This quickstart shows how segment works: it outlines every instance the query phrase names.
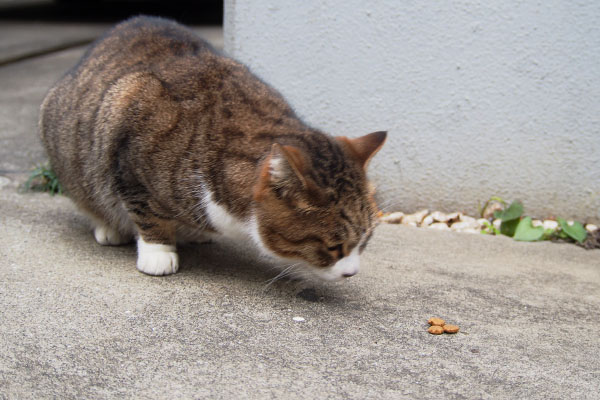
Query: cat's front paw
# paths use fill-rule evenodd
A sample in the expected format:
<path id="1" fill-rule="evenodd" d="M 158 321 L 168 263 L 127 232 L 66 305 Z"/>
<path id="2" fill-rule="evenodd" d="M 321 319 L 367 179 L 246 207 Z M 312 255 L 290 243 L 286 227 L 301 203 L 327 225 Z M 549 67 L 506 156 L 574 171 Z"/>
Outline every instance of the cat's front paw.
<path id="1" fill-rule="evenodd" d="M 94 230 L 94 236 L 97 242 L 101 245 L 118 245 L 125 244 L 130 242 L 132 238 L 121 234 L 116 230 L 107 226 L 102 224 L 95 227 Z"/>
<path id="2" fill-rule="evenodd" d="M 159 244 L 147 243 L 142 238 L 138 238 L 138 248 L 137 269 L 142 272 L 151 275 L 167 275 L 176 273 L 179 267 L 178 255 L 175 246 Z"/>

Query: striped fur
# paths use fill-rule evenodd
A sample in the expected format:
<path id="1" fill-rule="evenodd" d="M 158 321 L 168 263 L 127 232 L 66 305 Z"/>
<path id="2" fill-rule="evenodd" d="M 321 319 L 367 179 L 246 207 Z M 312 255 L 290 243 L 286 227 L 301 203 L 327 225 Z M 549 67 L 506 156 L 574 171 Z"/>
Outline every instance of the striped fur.
<path id="1" fill-rule="evenodd" d="M 327 271 L 339 271 L 333 275 L 350 275 L 358 266 L 334 269 L 337 262 L 350 256 L 354 248 L 363 248 L 375 222 L 375 208 L 365 173 L 369 159 L 378 151 L 385 139 L 385 132 L 378 132 L 356 139 L 329 136 L 304 124 L 280 94 L 257 78 L 244 65 L 221 55 L 187 29 L 169 20 L 147 17 L 136 17 L 118 25 L 93 44 L 77 65 L 65 74 L 48 93 L 41 107 L 40 130 L 51 164 L 70 197 L 94 221 L 96 238 L 100 244 L 120 244 L 138 236 L 139 250 L 138 269 L 156 275 L 176 272 L 178 259 L 173 249 L 178 240 L 194 238 L 205 233 L 218 233 L 248 239 L 266 254 L 283 262 L 296 262 L 328 279 Z M 165 261 L 150 260 L 145 252 Z M 160 257 L 161 249 L 170 254 Z"/>

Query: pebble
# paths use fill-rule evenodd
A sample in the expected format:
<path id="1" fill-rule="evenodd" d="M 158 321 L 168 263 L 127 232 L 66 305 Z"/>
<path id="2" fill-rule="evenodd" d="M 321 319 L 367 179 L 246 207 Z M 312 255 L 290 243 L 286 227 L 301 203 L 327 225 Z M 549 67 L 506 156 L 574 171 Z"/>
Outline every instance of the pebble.
<path id="1" fill-rule="evenodd" d="M 461 221 L 453 223 L 450 228 L 454 231 L 462 231 L 479 229 L 479 225 L 474 218 L 473 221 Z"/>
<path id="2" fill-rule="evenodd" d="M 428 226 L 428 228 L 432 229 L 443 230 L 450 230 L 450 227 L 445 223 L 440 222 L 436 222 Z"/>
<path id="3" fill-rule="evenodd" d="M 411 225 L 415 226 L 421 223 L 424 218 L 429 214 L 429 210 L 425 209 L 412 214 L 404 215 L 402 219 L 401 223 L 405 225 Z"/>
<path id="4" fill-rule="evenodd" d="M 425 227 L 429 226 L 430 225 L 434 222 L 434 219 L 432 215 L 427 215 L 422 221 L 420 225 L 420 226 Z"/>
<path id="5" fill-rule="evenodd" d="M 461 214 L 460 218 L 460 222 L 464 224 L 465 224 L 467 229 L 481 229 L 481 227 L 485 225 L 483 225 L 475 218 Z"/>
<path id="6" fill-rule="evenodd" d="M 586 224 L 585 229 L 590 233 L 592 233 L 598 230 L 598 226 L 593 224 Z"/>
<path id="7" fill-rule="evenodd" d="M 380 217 L 381 222 L 395 224 L 401 224 L 416 227 L 425 227 L 438 230 L 450 230 L 465 233 L 481 233 L 490 223 L 494 211 L 503 210 L 502 204 L 493 202 L 487 206 L 483 213 L 483 218 L 476 218 L 460 213 L 462 212 L 444 213 L 440 211 L 435 211 L 431 213 L 426 209 L 421 210 L 412 214 L 405 214 L 402 212 L 394 212 Z M 540 220 L 535 218 L 532 222 L 533 227 L 542 227 L 546 230 L 556 231 L 559 227 L 559 223 L 553 219 Z M 599 228 L 596 224 L 585 224 L 585 229 L 590 233 L 596 232 Z M 502 222 L 500 219 L 494 219 L 491 223 L 494 228 L 499 230 Z M 305 320 L 301 317 L 294 317 L 294 321 L 301 322 Z M 568 221 L 568 225 L 573 225 L 574 221 Z"/>
<path id="8" fill-rule="evenodd" d="M 477 221 L 475 218 L 465 215 L 461 214 L 459 218 L 460 223 L 461 222 L 465 222 L 469 223 L 473 225 L 478 225 Z"/>
<path id="9" fill-rule="evenodd" d="M 542 225 L 546 230 L 550 229 L 551 230 L 556 230 L 558 227 L 558 222 L 553 220 L 544 220 L 542 224 Z"/>
<path id="10" fill-rule="evenodd" d="M 459 231 L 463 229 L 465 229 L 469 227 L 469 224 L 464 222 L 459 222 L 461 221 L 453 223 L 450 227 L 450 229 L 454 231 Z"/>
<path id="11" fill-rule="evenodd" d="M 397 224 L 401 223 L 402 220 L 404 216 L 404 212 L 394 212 L 387 215 L 382 216 L 380 219 L 381 221 L 386 223 Z"/>
<path id="12" fill-rule="evenodd" d="M 304 322 L 305 320 L 305 318 L 299 316 L 295 316 L 294 318 L 293 316 L 293 321 L 298 322 Z"/>
<path id="13" fill-rule="evenodd" d="M 458 212 L 457 212 L 446 214 L 439 211 L 434 211 L 431 215 L 435 221 L 440 222 L 448 222 L 458 220 L 461 218 L 462 214 Z"/>

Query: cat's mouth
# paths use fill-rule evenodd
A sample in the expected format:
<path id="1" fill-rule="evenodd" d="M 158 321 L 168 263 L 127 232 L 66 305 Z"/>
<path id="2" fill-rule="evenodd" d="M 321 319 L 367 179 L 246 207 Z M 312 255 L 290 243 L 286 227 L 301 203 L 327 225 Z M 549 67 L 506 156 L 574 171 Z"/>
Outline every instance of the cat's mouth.
<path id="1" fill-rule="evenodd" d="M 325 281 L 339 281 L 354 276 L 359 272 L 360 264 L 359 250 L 357 246 L 349 255 L 341 259 L 333 265 L 326 267 L 317 267 L 311 266 L 307 267 L 311 274 Z"/>
<path id="2" fill-rule="evenodd" d="M 329 281 L 337 281 L 354 276 L 359 272 L 360 264 L 359 250 L 357 246 L 349 255 L 341 259 L 333 265 L 329 267 L 317 269 L 317 275 L 323 279 Z"/>
<path id="3" fill-rule="evenodd" d="M 322 269 L 316 269 L 311 272 L 321 279 L 325 281 L 334 282 L 340 281 L 355 275 L 357 273 L 347 273 L 341 274 L 335 271 L 333 271 L 333 267 L 330 267 L 324 270 Z"/>

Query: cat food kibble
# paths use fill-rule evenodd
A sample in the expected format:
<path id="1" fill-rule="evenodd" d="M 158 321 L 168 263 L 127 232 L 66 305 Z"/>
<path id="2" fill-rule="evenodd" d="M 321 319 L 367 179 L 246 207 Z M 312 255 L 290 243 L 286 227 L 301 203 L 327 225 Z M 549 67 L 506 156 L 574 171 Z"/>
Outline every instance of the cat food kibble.
<path id="1" fill-rule="evenodd" d="M 439 335 L 443 333 L 444 333 L 444 329 L 442 326 L 434 325 L 433 325 L 428 328 L 428 332 L 435 335 Z"/>
<path id="2" fill-rule="evenodd" d="M 443 326 L 443 330 L 445 333 L 449 333 L 451 334 L 456 333 L 459 331 L 459 327 L 456 325 L 452 325 L 448 324 Z"/>
<path id="3" fill-rule="evenodd" d="M 444 326 L 445 322 L 444 320 L 440 318 L 433 317 L 428 320 L 429 325 L 436 326 Z"/>
<path id="4" fill-rule="evenodd" d="M 435 335 L 439 335 L 443 333 L 453 334 L 459 332 L 459 327 L 456 325 L 446 324 L 444 320 L 436 317 L 433 317 L 428 320 L 428 324 L 431 326 L 428 328 L 428 332 Z"/>

